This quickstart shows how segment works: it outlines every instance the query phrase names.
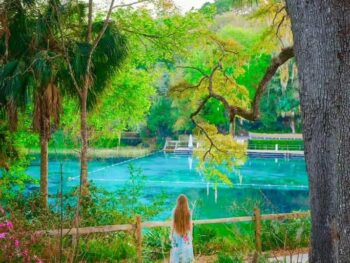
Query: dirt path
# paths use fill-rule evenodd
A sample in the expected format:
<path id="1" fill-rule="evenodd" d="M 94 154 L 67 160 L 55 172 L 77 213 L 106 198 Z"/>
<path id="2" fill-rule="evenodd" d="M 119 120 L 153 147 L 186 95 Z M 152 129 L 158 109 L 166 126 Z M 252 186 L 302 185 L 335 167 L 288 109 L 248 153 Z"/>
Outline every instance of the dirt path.
<path id="1" fill-rule="evenodd" d="M 307 263 L 308 261 L 308 254 L 298 254 L 300 255 L 286 256 L 282 256 L 274 258 L 270 258 L 269 261 L 271 262 L 275 262 L 292 263 Z"/>
<path id="2" fill-rule="evenodd" d="M 198 259 L 197 257 L 195 262 L 198 263 L 214 263 L 217 257 L 214 255 L 210 256 L 199 256 Z"/>

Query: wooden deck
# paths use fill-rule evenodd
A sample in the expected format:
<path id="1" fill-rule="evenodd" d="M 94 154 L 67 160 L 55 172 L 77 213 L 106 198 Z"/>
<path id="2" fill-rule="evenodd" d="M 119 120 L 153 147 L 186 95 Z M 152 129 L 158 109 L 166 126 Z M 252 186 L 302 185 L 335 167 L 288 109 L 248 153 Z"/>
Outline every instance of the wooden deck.
<path id="1" fill-rule="evenodd" d="M 179 140 L 166 140 L 165 144 L 163 148 L 163 151 L 168 153 L 187 154 L 192 154 L 193 152 L 193 147 L 189 147 L 188 144 L 188 139 L 187 141 Z M 197 144 L 196 141 L 193 142 L 196 148 Z"/>

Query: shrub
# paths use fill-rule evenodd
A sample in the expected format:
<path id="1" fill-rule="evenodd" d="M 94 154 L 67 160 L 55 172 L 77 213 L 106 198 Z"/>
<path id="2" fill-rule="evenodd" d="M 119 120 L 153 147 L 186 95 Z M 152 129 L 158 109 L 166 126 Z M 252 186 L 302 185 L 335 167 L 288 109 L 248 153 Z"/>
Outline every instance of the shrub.
<path id="1" fill-rule="evenodd" d="M 136 261 L 136 252 L 135 243 L 133 237 L 128 233 L 119 232 L 115 234 L 110 235 L 96 236 L 81 240 L 80 245 L 78 261 L 93 262 L 119 262 L 123 260 L 131 260 L 131 262 Z"/>
<path id="2" fill-rule="evenodd" d="M 290 219 L 282 221 L 263 221 L 262 226 L 262 240 L 263 250 L 268 250 L 285 249 L 290 250 L 292 249 L 308 247 L 310 238 L 311 228 L 311 223 L 309 218 L 305 219 Z"/>
<path id="3" fill-rule="evenodd" d="M 0 262 L 32 262 L 41 263 L 42 261 L 32 250 L 32 249 L 37 241 L 37 238 L 33 234 L 28 236 L 28 233 L 16 227 L 10 219 L 8 219 L 9 215 L 6 215 L 4 210 L 0 205 Z"/>
<path id="4" fill-rule="evenodd" d="M 170 229 L 168 228 L 156 228 L 149 230 L 145 231 L 143 241 L 143 245 L 144 249 L 143 252 L 143 256 L 145 260 L 145 262 L 153 262 L 156 260 L 164 259 L 169 257 L 171 247 L 170 236 Z"/>

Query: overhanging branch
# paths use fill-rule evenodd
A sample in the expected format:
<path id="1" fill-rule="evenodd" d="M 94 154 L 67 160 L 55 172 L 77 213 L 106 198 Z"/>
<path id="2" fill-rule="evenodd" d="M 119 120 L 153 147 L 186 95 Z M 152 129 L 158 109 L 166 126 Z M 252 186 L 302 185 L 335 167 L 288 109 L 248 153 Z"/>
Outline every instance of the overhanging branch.
<path id="1" fill-rule="evenodd" d="M 251 109 L 247 110 L 240 107 L 234 105 L 230 106 L 229 111 L 231 115 L 231 112 L 248 120 L 255 121 L 260 117 L 259 104 L 263 94 L 265 91 L 268 84 L 280 66 L 282 65 L 294 56 L 294 52 L 293 47 L 288 47 L 283 49 L 282 49 L 278 56 L 274 57 L 271 62 L 264 75 L 257 87 L 255 95 L 251 105 Z"/>
<path id="2" fill-rule="evenodd" d="M 248 120 L 254 121 L 258 119 L 260 115 L 259 108 L 259 104 L 263 94 L 264 93 L 269 82 L 275 74 L 279 67 L 289 60 L 290 58 L 294 57 L 293 47 L 288 47 L 281 50 L 281 51 L 277 56 L 273 58 L 262 79 L 257 86 L 255 95 L 251 105 L 251 109 L 244 109 L 238 106 L 230 104 L 225 97 L 215 92 L 213 88 L 213 79 L 216 71 L 221 69 L 221 61 L 213 68 L 209 76 L 205 76 L 209 79 L 208 90 L 208 94 L 201 102 L 196 110 L 190 116 L 192 121 L 204 134 L 209 141 L 210 142 L 210 146 L 206 153 L 205 152 L 204 159 L 211 152 L 212 148 L 216 148 L 217 150 L 221 151 L 214 143 L 205 129 L 196 122 L 195 118 L 201 111 L 210 98 L 214 98 L 222 102 L 227 111 L 229 112 L 230 122 L 233 122 L 235 116 L 239 116 Z"/>
<path id="3" fill-rule="evenodd" d="M 201 102 L 195 112 L 193 112 L 190 116 L 191 119 L 194 125 L 200 129 L 203 133 L 210 143 L 209 149 L 206 151 L 203 157 L 203 159 L 204 161 L 209 153 L 210 155 L 212 150 L 214 147 L 217 151 L 224 152 L 224 151 L 217 146 L 212 139 L 208 133 L 195 119 L 195 118 L 201 111 L 212 96 L 208 95 L 201 101 Z"/>

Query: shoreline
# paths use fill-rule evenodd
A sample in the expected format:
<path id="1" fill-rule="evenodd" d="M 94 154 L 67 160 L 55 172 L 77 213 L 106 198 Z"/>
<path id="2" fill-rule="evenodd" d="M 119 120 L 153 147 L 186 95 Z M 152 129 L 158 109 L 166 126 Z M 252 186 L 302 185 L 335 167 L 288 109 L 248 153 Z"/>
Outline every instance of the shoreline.
<path id="1" fill-rule="evenodd" d="M 132 147 L 127 146 L 127 147 L 108 148 L 110 149 L 104 148 L 90 148 L 88 151 L 88 158 L 92 159 L 97 158 L 132 158 L 145 156 L 153 153 L 156 149 L 149 147 L 150 148 Z M 80 154 L 80 149 L 48 149 L 49 156 L 57 155 L 59 156 L 66 155 L 73 156 L 78 158 Z M 32 155 L 40 155 L 40 149 L 27 149 L 27 154 Z"/>

